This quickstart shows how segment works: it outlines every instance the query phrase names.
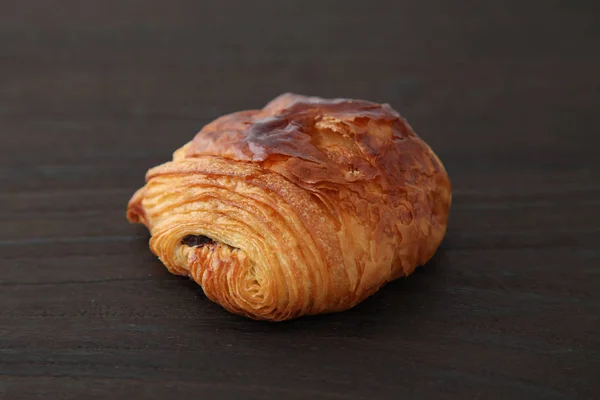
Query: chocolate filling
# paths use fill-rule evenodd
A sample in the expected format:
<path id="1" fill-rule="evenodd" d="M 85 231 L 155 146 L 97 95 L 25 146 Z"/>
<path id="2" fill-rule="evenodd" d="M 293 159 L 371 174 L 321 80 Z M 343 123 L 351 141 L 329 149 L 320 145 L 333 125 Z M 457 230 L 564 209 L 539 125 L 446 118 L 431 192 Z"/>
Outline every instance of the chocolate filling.
<path id="1" fill-rule="evenodd" d="M 184 245 L 192 247 L 202 246 L 206 244 L 211 244 L 215 242 L 210 238 L 202 235 L 187 235 L 182 239 L 181 243 Z"/>

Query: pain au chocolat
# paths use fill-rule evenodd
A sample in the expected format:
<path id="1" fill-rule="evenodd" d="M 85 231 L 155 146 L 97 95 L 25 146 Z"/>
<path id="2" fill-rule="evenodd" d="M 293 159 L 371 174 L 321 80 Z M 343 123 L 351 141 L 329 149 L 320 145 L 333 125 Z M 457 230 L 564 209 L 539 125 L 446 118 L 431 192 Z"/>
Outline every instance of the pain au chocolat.
<path id="1" fill-rule="evenodd" d="M 442 163 L 426 143 L 419 138 L 404 119 L 388 105 L 349 99 L 325 99 L 284 93 L 259 110 L 243 111 L 223 116 L 208 124 L 190 142 L 174 152 L 173 160 L 148 170 L 145 186 L 138 190 L 129 202 L 127 215 L 130 222 L 143 223 L 151 231 L 150 248 L 172 273 L 189 277 L 201 285 L 207 297 L 233 313 L 256 319 L 278 321 L 305 315 L 342 311 L 351 308 L 375 292 L 387 282 L 409 274 L 433 256 L 445 234 L 451 199 L 451 184 Z"/>

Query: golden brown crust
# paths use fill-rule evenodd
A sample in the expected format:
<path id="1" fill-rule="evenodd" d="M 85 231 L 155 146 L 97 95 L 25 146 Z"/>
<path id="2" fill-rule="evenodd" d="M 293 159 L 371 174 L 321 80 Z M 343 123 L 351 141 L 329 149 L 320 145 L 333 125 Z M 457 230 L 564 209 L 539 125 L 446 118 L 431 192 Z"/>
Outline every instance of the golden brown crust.
<path id="1" fill-rule="evenodd" d="M 282 320 L 308 314 L 340 311 L 354 306 L 387 282 L 410 273 L 433 256 L 445 233 L 451 198 L 451 186 L 443 165 L 434 153 L 412 130 L 403 118 L 387 105 L 344 99 L 328 100 L 285 93 L 260 110 L 240 112 L 224 116 L 205 126 L 193 140 L 175 152 L 172 161 L 149 170 L 146 185 L 130 199 L 127 216 L 130 221 L 146 224 L 151 233 L 150 247 L 172 273 L 189 276 L 201 285 L 208 297 L 232 312 L 257 319 Z M 206 240 L 190 241 L 189 236 L 210 237 Z"/>

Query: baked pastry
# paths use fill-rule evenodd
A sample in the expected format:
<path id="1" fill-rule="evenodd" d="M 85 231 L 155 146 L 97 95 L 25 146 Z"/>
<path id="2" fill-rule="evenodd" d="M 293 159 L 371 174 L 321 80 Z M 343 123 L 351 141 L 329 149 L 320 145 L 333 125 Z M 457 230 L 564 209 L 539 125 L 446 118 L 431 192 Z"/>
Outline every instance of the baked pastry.
<path id="1" fill-rule="evenodd" d="M 347 310 L 371 295 L 387 282 L 409 274 L 432 257 L 445 234 L 451 199 L 451 185 L 443 165 L 433 152 L 413 131 L 404 119 L 388 105 L 349 99 L 325 99 L 284 93 L 259 110 L 243 111 L 221 117 L 205 126 L 192 140 L 174 153 L 173 160 L 148 171 L 145 184 L 130 200 L 127 214 L 129 221 L 146 225 L 151 232 L 150 249 L 172 273 L 187 276 L 199 283 L 208 297 L 232 312 L 256 319 L 278 321 L 305 315 Z"/>

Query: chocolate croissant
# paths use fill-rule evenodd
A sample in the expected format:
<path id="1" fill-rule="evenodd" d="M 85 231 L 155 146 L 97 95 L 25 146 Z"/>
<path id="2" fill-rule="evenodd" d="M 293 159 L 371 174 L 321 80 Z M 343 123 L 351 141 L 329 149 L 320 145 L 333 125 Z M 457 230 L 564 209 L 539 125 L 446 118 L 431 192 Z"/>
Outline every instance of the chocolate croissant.
<path id="1" fill-rule="evenodd" d="M 305 315 L 342 311 L 354 306 L 375 292 L 387 282 L 409 274 L 432 257 L 445 235 L 451 199 L 451 185 L 443 165 L 433 152 L 413 131 L 404 119 L 388 105 L 349 99 L 325 99 L 284 93 L 259 110 L 243 111 L 221 117 L 205 126 L 192 141 L 175 151 L 173 160 L 148 171 L 145 185 L 130 199 L 127 215 L 130 222 L 145 224 L 151 233 L 150 248 L 173 274 L 188 276 L 201 285 L 207 297 L 233 313 L 256 319 L 278 321 Z"/>

